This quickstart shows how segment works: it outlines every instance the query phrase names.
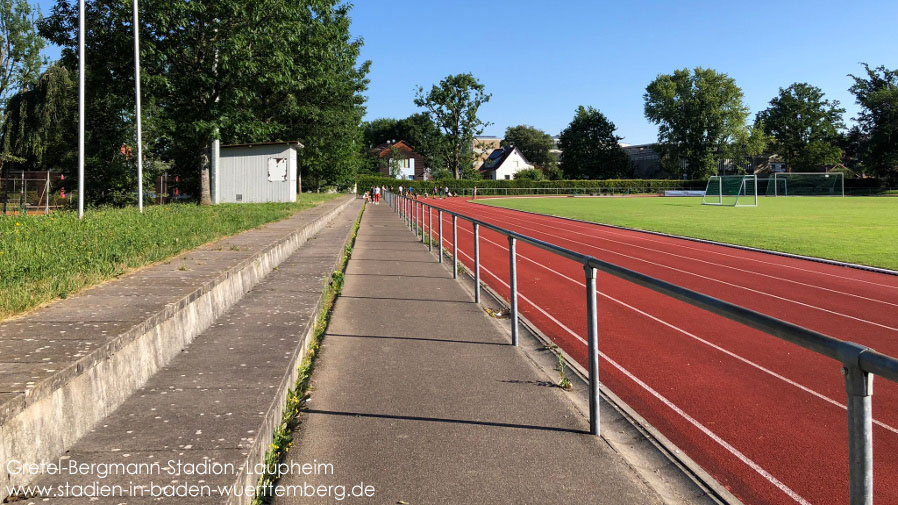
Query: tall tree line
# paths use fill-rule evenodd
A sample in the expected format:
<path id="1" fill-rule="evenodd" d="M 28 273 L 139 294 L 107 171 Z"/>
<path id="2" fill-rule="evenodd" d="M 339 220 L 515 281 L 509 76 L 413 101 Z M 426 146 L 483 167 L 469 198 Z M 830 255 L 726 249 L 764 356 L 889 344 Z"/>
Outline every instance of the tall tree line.
<path id="1" fill-rule="evenodd" d="M 163 169 L 181 178 L 184 190 L 208 202 L 211 140 L 218 138 L 223 144 L 297 140 L 305 145 L 300 156 L 305 187 L 350 186 L 360 161 L 361 123 L 369 62 L 358 62 L 362 41 L 350 37 L 350 6 L 335 0 L 200 0 L 188 2 L 142 0 L 140 29 L 143 96 L 144 139 L 148 180 Z M 136 182 L 134 102 L 133 43 L 130 2 L 91 0 L 86 3 L 87 123 L 86 181 L 89 201 L 123 203 L 132 197 Z M 75 148 L 76 101 L 71 99 L 77 80 L 77 2 L 58 0 L 51 13 L 40 25 L 41 35 L 64 48 L 59 64 L 51 68 L 53 89 L 20 97 L 22 111 L 48 104 L 61 120 L 45 126 L 42 136 L 69 147 L 52 161 L 67 160 L 60 168 L 69 175 L 75 175 L 69 151 Z M 48 162 L 22 150 L 31 163 Z M 9 125 L 5 136 L 13 139 L 17 125 Z M 18 121 L 38 121 L 33 115 L 24 114 Z"/>

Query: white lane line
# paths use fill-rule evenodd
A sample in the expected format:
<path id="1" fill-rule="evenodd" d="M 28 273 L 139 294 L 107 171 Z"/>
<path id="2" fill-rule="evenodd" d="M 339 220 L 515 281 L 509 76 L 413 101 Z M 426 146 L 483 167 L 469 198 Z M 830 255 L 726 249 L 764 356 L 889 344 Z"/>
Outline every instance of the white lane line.
<path id="1" fill-rule="evenodd" d="M 892 285 L 825 272 L 782 263 L 767 261 L 758 258 L 741 256 L 712 249 L 721 248 L 726 249 L 726 246 L 716 246 L 712 244 L 707 244 L 710 248 L 704 249 L 677 242 L 683 241 L 672 237 L 667 241 L 636 231 L 628 233 L 624 230 L 620 230 L 597 223 L 592 224 L 564 219 L 574 227 L 581 229 L 591 229 L 599 228 L 604 233 L 676 247 L 732 258 L 742 261 L 749 261 L 763 264 L 767 266 L 775 266 L 828 277 L 892 289 L 898 289 L 898 285 Z M 495 209 L 507 211 L 509 213 L 520 214 L 520 211 L 496 206 L 489 206 Z M 787 259 L 786 257 L 771 255 L 773 259 Z M 765 254 L 760 251 L 745 251 L 760 254 Z M 545 215 L 544 216 L 559 219 L 557 216 Z"/>
<path id="2" fill-rule="evenodd" d="M 774 294 L 745 286 L 728 282 L 670 266 L 651 262 L 651 261 L 595 246 L 562 237 L 556 237 L 588 248 L 606 252 L 658 267 L 663 268 L 709 281 L 761 295 L 770 297 L 784 302 L 791 303 L 815 310 L 852 320 L 865 324 L 882 328 L 894 332 L 898 332 L 898 328 L 836 311 Z M 548 233 L 535 230 L 533 230 L 546 235 L 555 236 Z"/>
<path id="3" fill-rule="evenodd" d="M 624 307 L 710 347 L 795 387 L 824 401 L 847 411 L 846 405 L 763 366 L 698 336 L 688 331 L 659 318 L 597 289 L 597 294 Z M 585 289 L 585 283 L 570 277 L 528 257 L 519 253 L 518 257 L 534 264 L 548 271 Z M 873 423 L 898 435 L 898 429 L 874 418 Z M 482 236 L 483 240 L 507 251 L 507 247 Z M 546 312 L 528 300 L 528 302 L 543 313 Z M 473 258 L 460 250 L 460 253 L 467 257 L 473 262 Z M 551 319 L 562 327 L 563 325 L 554 318 Z M 507 288 L 508 285 L 499 279 Z"/>
<path id="4" fill-rule="evenodd" d="M 616 240 L 587 233 L 570 230 L 569 231 L 575 234 L 595 239 L 603 240 L 628 247 L 632 247 L 677 258 L 693 261 L 740 272 L 786 282 L 868 301 L 898 307 L 898 303 L 891 302 L 817 285 L 768 274 L 702 259 L 697 257 L 678 254 L 649 247 L 634 244 L 620 240 Z M 518 225 L 522 228 L 581 245 L 590 245 L 575 240 L 523 225 Z M 516 217 L 508 219 L 526 223 L 528 222 Z M 622 254 L 595 246 L 599 249 L 614 254 Z"/>
<path id="5" fill-rule="evenodd" d="M 746 465 L 788 496 L 801 505 L 810 505 L 810 503 L 769 472 L 684 411 L 671 401 L 659 393 L 608 356 L 599 351 L 599 356 L 672 410 Z M 522 295 L 518 295 L 524 300 L 546 316 L 585 345 L 586 341 L 576 333 Z M 483 271 L 493 277 L 508 288 L 508 285 L 487 268 L 482 267 Z M 473 259 L 461 250 L 460 252 L 470 259 Z"/>

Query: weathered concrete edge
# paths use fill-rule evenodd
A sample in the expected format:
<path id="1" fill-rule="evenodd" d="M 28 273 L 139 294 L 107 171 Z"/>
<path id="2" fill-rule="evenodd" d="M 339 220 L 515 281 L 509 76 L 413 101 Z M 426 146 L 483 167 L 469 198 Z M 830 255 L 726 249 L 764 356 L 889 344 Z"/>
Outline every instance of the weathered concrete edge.
<path id="1" fill-rule="evenodd" d="M 18 460 L 24 463 L 41 463 L 60 456 L 96 423 L 113 411 L 152 376 L 271 271 L 356 200 L 348 195 L 339 204 L 327 202 L 308 211 L 325 211 L 301 229 L 289 232 L 259 252 L 223 272 L 177 302 L 166 305 L 163 309 L 56 374 L 33 389 L 27 397 L 9 402 L 0 419 L 0 461 Z M 6 498 L 6 486 L 28 485 L 28 476 L 10 476 L 3 468 L 0 472 L 0 498 Z"/>
<path id="2" fill-rule="evenodd" d="M 682 500 L 671 500 L 672 495 L 678 494 L 679 489 L 690 483 L 703 492 L 702 496 L 682 497 L 688 499 L 690 503 L 708 503 L 728 505 L 743 505 L 741 501 L 639 414 L 605 386 L 599 385 L 603 404 L 614 409 L 614 413 L 630 427 L 620 436 L 613 436 L 606 426 L 607 420 L 603 421 L 603 438 L 659 495 L 665 502 L 674 505 L 682 505 Z M 574 407 L 584 418 L 588 418 L 588 372 L 560 348 L 556 351 L 561 354 L 573 376 L 574 387 L 568 396 Z M 520 315 L 522 343 L 530 339 L 536 348 L 546 348 L 552 345 L 552 341 L 527 319 Z M 520 349 L 540 372 L 553 381 L 552 372 L 556 363 L 553 359 L 547 359 L 523 344 Z M 625 441 L 639 436 L 650 444 L 655 453 L 634 459 L 634 450 L 628 450 L 624 445 Z M 644 467 L 657 459 L 657 455 L 670 463 L 670 468 L 653 467 L 650 472 L 657 474 L 666 473 L 661 479 L 647 478 Z M 508 302 L 486 284 L 481 283 L 481 290 L 504 310 L 508 310 Z M 473 273 L 466 267 L 462 275 L 458 277 L 460 284 L 473 296 Z M 498 325 L 511 337 L 510 322 Z M 680 484 L 667 481 L 666 476 L 680 479 Z M 443 262 L 444 267 L 451 272 L 451 262 Z"/>
<path id="3" fill-rule="evenodd" d="M 257 435 L 246 456 L 245 463 L 240 465 L 240 470 L 235 477 L 234 484 L 236 488 L 256 488 L 260 474 L 247 472 L 247 469 L 255 469 L 257 465 L 264 463 L 266 454 L 284 413 L 288 394 L 296 382 L 299 372 L 299 367 L 305 357 L 314 335 L 325 299 L 326 289 L 323 289 L 317 301 L 313 317 L 307 322 L 302 334 L 302 340 L 294 350 L 287 369 L 263 418 L 261 426 L 256 430 Z M 343 258 L 343 251 L 351 239 L 359 218 L 365 210 L 363 205 L 347 233 L 336 256 L 334 263 L 324 274 L 328 278 L 336 272 Z M 225 505 L 248 505 L 252 503 L 252 496 L 247 493 L 234 493 L 228 499 Z"/>

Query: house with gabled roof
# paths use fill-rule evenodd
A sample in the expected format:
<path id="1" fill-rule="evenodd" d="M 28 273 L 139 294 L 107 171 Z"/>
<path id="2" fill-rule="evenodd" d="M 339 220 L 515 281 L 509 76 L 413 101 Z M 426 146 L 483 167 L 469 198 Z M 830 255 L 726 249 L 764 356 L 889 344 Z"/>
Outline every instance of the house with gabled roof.
<path id="1" fill-rule="evenodd" d="M 373 149 L 376 156 L 385 161 L 381 166 L 381 173 L 387 177 L 391 177 L 390 170 L 391 163 L 396 165 L 399 171 L 398 178 L 406 180 L 426 180 L 431 176 L 426 166 L 425 158 L 414 150 L 415 149 L 403 140 L 392 141 L 379 145 Z M 394 160 L 394 153 L 398 154 Z"/>
<path id="2" fill-rule="evenodd" d="M 515 174 L 521 170 L 534 168 L 534 166 L 528 162 L 520 150 L 513 146 L 493 150 L 487 159 L 479 169 L 481 176 L 486 179 L 499 180 L 508 180 L 513 179 Z"/>

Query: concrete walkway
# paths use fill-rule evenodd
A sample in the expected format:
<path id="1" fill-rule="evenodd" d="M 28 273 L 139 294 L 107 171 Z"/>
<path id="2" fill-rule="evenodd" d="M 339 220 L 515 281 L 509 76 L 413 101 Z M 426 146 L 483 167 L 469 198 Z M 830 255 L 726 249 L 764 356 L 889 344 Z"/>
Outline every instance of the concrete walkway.
<path id="1" fill-rule="evenodd" d="M 662 501 L 603 439 L 587 435 L 588 424 L 562 392 L 517 349 L 509 345 L 509 335 L 483 311 L 403 224 L 386 204 L 367 207 L 347 272 L 343 293 L 337 303 L 313 379 L 314 388 L 287 463 L 324 463 L 332 466 L 317 475 L 293 473 L 281 478 L 282 489 L 307 496 L 279 498 L 277 504 L 335 503 L 342 488 L 347 495 L 342 503 L 410 504 L 415 505 L 447 503 L 534 504 L 586 503 L 613 504 L 654 504 Z M 369 492 L 367 499 L 350 496 L 353 491 Z"/>

